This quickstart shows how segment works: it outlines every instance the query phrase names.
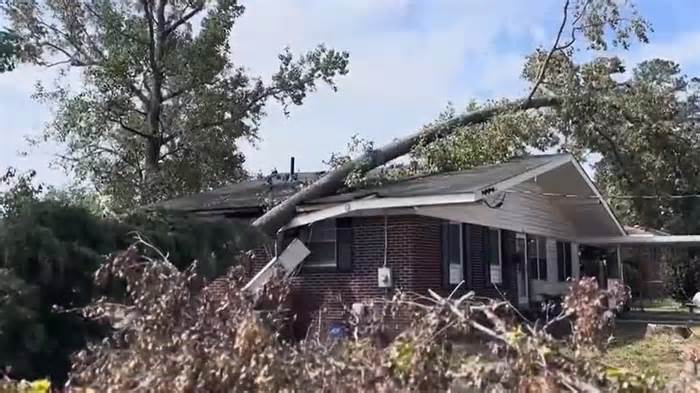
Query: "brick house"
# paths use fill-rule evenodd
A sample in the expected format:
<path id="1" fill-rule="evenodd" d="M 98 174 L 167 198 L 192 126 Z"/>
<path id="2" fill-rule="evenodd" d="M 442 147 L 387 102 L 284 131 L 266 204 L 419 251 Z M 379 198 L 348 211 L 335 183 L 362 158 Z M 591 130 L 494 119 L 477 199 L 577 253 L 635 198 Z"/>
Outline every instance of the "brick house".
<path id="1" fill-rule="evenodd" d="M 584 275 L 596 275 L 604 285 L 608 279 L 623 279 L 620 253 L 610 252 L 626 242 L 659 241 L 658 237 L 635 238 L 627 233 L 578 162 L 568 153 L 518 158 L 502 163 L 464 171 L 417 177 L 389 184 L 342 193 L 306 202 L 297 208 L 297 215 L 280 230 L 276 246 L 257 254 L 248 288 L 254 291 L 264 283 L 275 266 L 281 266 L 291 275 L 298 294 L 295 308 L 302 325 L 321 315 L 326 321 L 338 321 L 353 304 L 390 295 L 395 289 L 423 294 L 429 289 L 446 293 L 461 283 L 461 287 L 489 297 L 505 297 L 518 306 L 526 308 L 532 304 L 565 293 L 571 280 Z M 270 178 L 241 183 L 223 189 L 166 202 L 163 207 L 209 217 L 252 218 L 263 213 L 262 200 L 281 199 L 291 194 L 300 181 L 312 181 L 322 173 L 296 173 L 276 174 Z M 678 242 L 698 242 L 699 236 L 664 236 L 666 240 Z"/>

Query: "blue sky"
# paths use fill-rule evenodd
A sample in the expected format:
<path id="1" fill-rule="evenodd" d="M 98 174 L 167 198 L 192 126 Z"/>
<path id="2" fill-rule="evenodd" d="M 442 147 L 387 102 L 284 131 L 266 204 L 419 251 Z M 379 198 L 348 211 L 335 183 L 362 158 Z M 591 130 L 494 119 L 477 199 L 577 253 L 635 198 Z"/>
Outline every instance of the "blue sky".
<path id="1" fill-rule="evenodd" d="M 290 155 L 296 156 L 300 170 L 323 169 L 322 161 L 334 151 L 341 151 L 354 133 L 380 144 L 401 136 L 432 120 L 451 101 L 458 109 L 472 99 L 521 96 L 526 86 L 518 79 L 523 57 L 539 45 L 549 45 L 561 14 L 561 0 L 423 0 L 250 0 L 243 2 L 248 8 L 233 34 L 233 60 L 266 79 L 277 66 L 276 54 L 287 45 L 298 54 L 320 43 L 351 52 L 350 73 L 338 82 L 339 89 L 336 93 L 321 85 L 302 107 L 293 107 L 288 118 L 274 103 L 267 108 L 268 117 L 263 121 L 257 146 L 240 143 L 247 157 L 246 167 L 252 172 L 287 169 Z M 51 108 L 33 101 L 30 96 L 36 80 L 51 81 L 53 74 L 30 66 L 22 66 L 12 73 L 0 74 L 0 112 L 2 139 L 0 146 L 0 168 L 10 165 L 24 169 L 36 169 L 41 180 L 54 185 L 67 184 L 71 179 L 60 170 L 48 167 L 54 155 L 61 147 L 49 144 L 30 148 L 25 141 L 26 136 L 37 136 L 51 117 Z M 630 64 L 654 56 L 679 61 L 688 75 L 700 75 L 700 0 L 639 0 L 640 11 L 653 23 L 652 44 L 644 46 L 637 45 L 622 55 Z"/>

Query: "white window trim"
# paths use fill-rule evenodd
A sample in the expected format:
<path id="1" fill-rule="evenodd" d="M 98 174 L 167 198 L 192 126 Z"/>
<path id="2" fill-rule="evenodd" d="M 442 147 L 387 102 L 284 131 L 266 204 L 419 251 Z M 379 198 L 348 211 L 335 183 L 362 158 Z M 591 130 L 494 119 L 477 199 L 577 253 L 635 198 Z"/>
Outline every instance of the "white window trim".
<path id="1" fill-rule="evenodd" d="M 567 240 L 558 239 L 554 239 L 557 245 L 557 276 L 556 278 L 557 282 L 566 282 L 573 279 L 574 271 L 573 254 L 574 250 L 573 247 L 573 243 Z M 567 277 L 565 268 L 566 264 L 566 248 L 570 249 L 569 250 L 569 263 L 571 271 L 571 275 Z M 563 244 L 564 248 L 563 252 L 564 264 L 560 266 L 558 247 L 559 242 Z M 564 266 L 564 281 L 559 280 L 559 268 Z"/>
<path id="2" fill-rule="evenodd" d="M 541 240 L 545 242 L 545 256 L 544 254 L 545 261 L 547 261 L 546 244 L 547 238 L 543 236 L 535 235 L 530 235 L 528 234 L 526 238 L 526 244 L 529 239 L 535 240 L 535 256 L 536 262 L 535 267 L 537 274 L 535 278 L 531 277 L 530 279 L 541 281 L 548 281 L 547 277 L 541 279 L 542 273 L 540 270 L 540 254 L 539 256 L 540 248 L 540 244 L 539 244 Z M 528 262 L 530 258 L 529 250 L 530 252 L 530 247 L 526 247 L 527 258 Z"/>
<path id="3" fill-rule="evenodd" d="M 522 282 L 521 282 L 520 273 L 518 273 L 518 298 L 519 302 L 523 301 L 527 302 L 529 298 L 530 294 L 530 287 L 529 283 L 531 279 L 529 276 L 528 246 L 527 241 L 527 234 L 523 232 L 516 232 L 516 249 L 517 247 L 517 240 L 522 239 L 524 244 L 523 252 L 522 269 L 523 269 L 522 274 L 524 274 Z M 520 286 L 522 283 L 523 289 L 523 294 L 520 293 Z"/>
<path id="4" fill-rule="evenodd" d="M 311 249 L 313 243 L 332 243 L 334 247 L 334 252 L 332 260 L 330 259 L 326 260 L 309 262 L 305 263 L 305 267 L 312 268 L 337 268 L 337 232 L 333 236 L 333 241 L 308 241 L 307 244 L 308 248 Z M 313 238 L 313 233 L 314 229 L 312 223 L 309 227 L 309 239 Z M 333 230 L 337 231 L 337 222 L 333 219 L 329 219 L 333 221 Z"/>
<path id="5" fill-rule="evenodd" d="M 490 282 L 497 284 L 502 284 L 503 257 L 502 254 L 502 230 L 499 228 L 495 228 L 489 227 L 488 229 L 489 231 L 493 230 L 497 231 L 498 235 L 498 243 L 497 247 L 498 253 L 498 264 L 496 265 L 491 264 L 491 262 L 489 259 L 489 266 Z"/>
<path id="6" fill-rule="evenodd" d="M 459 229 L 459 242 L 458 240 L 459 248 L 459 260 L 460 278 L 454 282 L 452 278 L 452 265 L 458 265 L 448 262 L 448 283 L 451 285 L 457 285 L 465 279 L 464 270 L 464 224 L 460 222 L 454 222 L 450 221 L 447 225 L 457 225 Z"/>

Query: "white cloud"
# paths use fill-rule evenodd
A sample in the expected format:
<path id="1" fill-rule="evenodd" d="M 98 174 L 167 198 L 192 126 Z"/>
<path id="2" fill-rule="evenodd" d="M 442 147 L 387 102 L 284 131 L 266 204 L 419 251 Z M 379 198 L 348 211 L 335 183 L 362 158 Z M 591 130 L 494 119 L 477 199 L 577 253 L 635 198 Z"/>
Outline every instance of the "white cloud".
<path id="1" fill-rule="evenodd" d="M 338 80 L 339 91 L 335 93 L 320 84 L 318 92 L 311 94 L 302 107 L 293 107 L 289 119 L 283 116 L 279 107 L 273 104 L 267 108 L 268 116 L 261 125 L 259 150 L 244 146 L 249 169 L 267 171 L 275 167 L 286 171 L 290 155 L 295 155 L 302 170 L 316 170 L 332 151 L 342 150 L 352 134 L 356 133 L 380 143 L 399 137 L 434 119 L 450 100 L 459 108 L 471 99 L 504 96 L 520 96 L 524 91 L 524 84 L 519 79 L 523 56 L 538 45 L 548 44 L 561 12 L 559 0 L 528 2 L 517 0 L 490 1 L 476 0 L 443 0 L 438 2 L 413 0 L 248 0 L 246 13 L 238 20 L 233 34 L 232 55 L 236 65 L 247 67 L 253 75 L 269 76 L 277 68 L 277 54 L 287 45 L 296 53 L 302 53 L 320 43 L 350 52 L 350 74 Z M 51 151 L 34 154 L 25 160 L 18 158 L 13 152 L 23 146 L 23 135 L 38 132 L 49 117 L 48 109 L 28 100 L 36 79 L 48 80 L 46 74 L 32 67 L 20 67 L 16 72 L 0 75 L 0 118 L 7 119 L 3 135 L 12 140 L 12 148 L 0 148 L 0 165 L 18 163 L 38 169 L 46 164 Z M 686 63 L 700 62 L 700 33 L 687 33 L 670 42 L 651 45 L 627 55 L 640 59 L 659 53 Z"/>
<path id="2" fill-rule="evenodd" d="M 646 59 L 655 57 L 673 60 L 685 67 L 695 67 L 700 66 L 700 31 L 692 31 L 679 34 L 668 41 L 658 41 L 642 47 L 637 51 L 632 54 L 631 59 L 636 62 Z"/>
<path id="3" fill-rule="evenodd" d="M 343 149 L 352 134 L 356 133 L 380 143 L 405 134 L 434 119 L 450 100 L 460 107 L 469 99 L 503 95 L 514 96 L 520 93 L 523 85 L 519 80 L 523 54 L 500 48 L 501 42 L 517 38 L 531 43 L 524 49 L 528 52 L 543 35 L 541 10 L 552 2 L 542 2 L 535 6 L 521 2 L 445 1 L 428 5 L 424 2 L 395 0 L 373 1 L 332 2 L 312 1 L 277 2 L 273 8 L 265 2 L 247 2 L 248 10 L 237 27 L 234 42 L 235 57 L 257 74 L 268 74 L 274 70 L 277 52 L 287 44 L 296 52 L 310 49 L 319 42 L 350 52 L 350 74 L 339 80 L 339 91 L 334 94 L 322 87 L 300 108 L 293 108 L 291 117 L 285 119 L 272 104 L 261 129 L 259 149 L 245 148 L 249 169 L 267 171 L 275 167 L 286 170 L 289 156 L 295 155 L 303 169 L 317 169 L 330 152 Z"/>

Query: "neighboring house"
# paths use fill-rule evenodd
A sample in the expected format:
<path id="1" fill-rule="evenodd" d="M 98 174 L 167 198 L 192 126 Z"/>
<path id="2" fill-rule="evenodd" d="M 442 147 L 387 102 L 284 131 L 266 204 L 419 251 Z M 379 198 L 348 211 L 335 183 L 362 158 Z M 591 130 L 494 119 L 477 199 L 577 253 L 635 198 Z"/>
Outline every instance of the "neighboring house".
<path id="1" fill-rule="evenodd" d="M 604 252 L 628 241 L 630 237 L 577 161 L 568 153 L 525 157 L 464 171 L 417 177 L 393 183 L 325 197 L 298 205 L 297 215 L 280 230 L 276 258 L 258 258 L 254 265 L 255 275 L 248 286 L 253 291 L 262 285 L 276 264 L 291 273 L 299 301 L 295 307 L 303 324 L 319 316 L 327 322 L 342 319 L 344 310 L 359 302 L 388 295 L 395 289 L 423 294 L 429 289 L 447 294 L 463 281 L 461 288 L 485 296 L 506 298 L 524 308 L 542 300 L 564 294 L 571 280 L 586 274 L 597 276 L 604 286 L 608 279 L 622 279 L 621 259 Z M 165 206 L 207 216 L 219 214 L 229 217 L 251 218 L 265 207 L 255 199 L 256 194 L 289 196 L 289 190 L 280 182 L 259 180 L 235 185 L 225 189 L 168 202 Z M 698 236 L 668 236 L 676 242 L 700 241 Z M 660 241 L 656 235 L 640 242 Z M 196 201 L 207 201 L 205 206 Z"/>

